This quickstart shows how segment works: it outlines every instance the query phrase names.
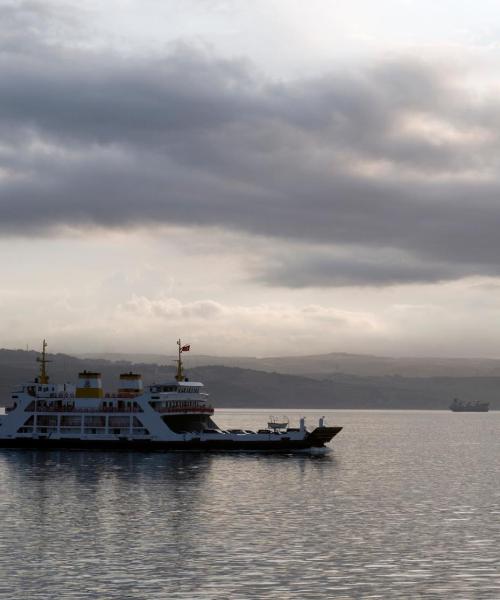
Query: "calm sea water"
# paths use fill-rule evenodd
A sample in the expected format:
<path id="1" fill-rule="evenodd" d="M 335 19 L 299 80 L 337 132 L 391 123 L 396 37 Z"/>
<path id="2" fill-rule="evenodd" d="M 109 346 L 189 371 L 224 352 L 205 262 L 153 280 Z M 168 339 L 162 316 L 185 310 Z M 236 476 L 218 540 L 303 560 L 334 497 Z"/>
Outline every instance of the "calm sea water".
<path id="1" fill-rule="evenodd" d="M 0 597 L 11 599 L 207 599 L 436 598 L 500 598 L 500 413 L 456 414 L 445 412 L 340 411 L 327 415 L 329 422 L 344 425 L 327 456 L 196 455 L 69 452 L 0 451 Z M 261 427 L 267 420 L 268 412 L 219 411 L 218 422 L 224 426 Z M 310 413 L 309 423 L 316 421 L 320 413 Z M 293 420 L 299 413 L 288 411 Z"/>

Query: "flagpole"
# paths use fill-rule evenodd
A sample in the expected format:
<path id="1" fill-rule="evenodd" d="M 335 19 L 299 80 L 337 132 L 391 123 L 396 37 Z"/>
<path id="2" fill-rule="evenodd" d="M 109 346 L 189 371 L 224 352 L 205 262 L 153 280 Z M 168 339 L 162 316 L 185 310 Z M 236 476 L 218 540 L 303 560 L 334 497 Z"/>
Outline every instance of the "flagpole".
<path id="1" fill-rule="evenodd" d="M 179 381 L 185 381 L 181 356 L 182 352 L 189 351 L 190 349 L 190 344 L 183 345 L 180 337 L 177 342 L 178 346 L 178 352 L 176 380 Z"/>
<path id="2" fill-rule="evenodd" d="M 182 350 L 181 347 L 181 339 L 179 338 L 177 342 L 178 346 L 178 364 L 177 369 L 176 380 L 179 382 L 184 380 L 181 355 Z"/>

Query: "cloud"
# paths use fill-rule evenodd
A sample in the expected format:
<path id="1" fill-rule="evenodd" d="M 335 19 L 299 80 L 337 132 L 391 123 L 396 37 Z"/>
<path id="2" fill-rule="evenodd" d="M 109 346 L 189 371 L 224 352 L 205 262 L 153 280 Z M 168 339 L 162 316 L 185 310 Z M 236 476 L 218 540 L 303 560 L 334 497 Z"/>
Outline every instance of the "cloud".
<path id="1" fill-rule="evenodd" d="M 229 301 L 217 301 L 202 295 L 199 301 L 184 301 L 172 295 L 132 295 L 124 297 L 120 303 L 105 303 L 102 298 L 91 294 L 83 299 L 80 290 L 71 289 L 65 294 L 50 289 L 42 298 L 34 292 L 4 294 L 0 300 L 3 317 L 0 327 L 2 342 L 6 347 L 25 347 L 27 342 L 36 348 L 43 337 L 47 338 L 53 351 L 76 352 L 108 351 L 113 352 L 170 352 L 171 344 L 180 337 L 187 342 L 191 342 L 197 354 L 201 353 L 258 355 L 305 354 L 315 351 L 331 351 L 333 336 L 336 344 L 353 349 L 358 343 L 385 339 L 387 327 L 382 319 L 362 310 L 353 311 L 316 303 L 309 303 L 304 306 L 274 302 L 256 304 L 250 301 L 246 304 Z M 93 303 L 100 300 L 97 311 Z"/>
<path id="2" fill-rule="evenodd" d="M 310 304 L 300 307 L 282 303 L 243 304 L 228 304 L 207 299 L 194 302 L 184 302 L 175 297 L 167 296 L 160 297 L 134 296 L 116 308 L 111 321 L 119 327 L 120 323 L 128 324 L 124 329 L 126 338 L 133 338 L 142 345 L 149 335 L 151 344 L 151 331 L 180 332 L 203 352 L 208 348 L 214 348 L 214 343 L 219 344 L 218 353 L 263 352 L 267 354 L 299 351 L 299 347 L 319 345 L 325 350 L 330 347 L 331 342 L 324 332 L 333 333 L 341 340 L 377 338 L 384 329 L 383 323 L 372 315 L 362 311 L 349 311 L 330 306 Z"/>
<path id="3" fill-rule="evenodd" d="M 219 303 L 209 300 L 199 301 L 188 303 L 183 303 L 177 299 L 173 298 L 159 299 L 150 299 L 144 296 L 134 296 L 121 307 L 122 310 L 129 311 L 144 316 L 158 318 L 174 318 L 179 319 L 183 318 L 198 319 L 210 319 L 222 315 L 225 311 L 224 307 Z"/>
<path id="4" fill-rule="evenodd" d="M 257 276 L 268 284 L 292 286 L 384 285 L 457 279 L 472 274 L 499 275 L 500 180 L 499 171 L 500 103 L 495 95 L 473 93 L 462 85 L 459 70 L 414 60 L 401 60 L 335 70 L 315 78 L 278 82 L 267 79 L 244 60 L 228 60 L 182 45 L 160 58 L 136 57 L 54 43 L 44 27 L 42 4 L 22 3 L 19 10 L 9 3 L 9 25 L 14 33 L 0 35 L 0 235 L 52 235 L 62 228 L 133 228 L 171 225 L 216 227 L 295 244 L 293 251 Z M 22 28 L 34 13 L 43 25 Z M 54 12 L 44 16 L 53 27 Z M 324 250 L 315 253 L 312 248 L 320 243 Z"/>
<path id="5" fill-rule="evenodd" d="M 393 285 L 434 283 L 474 275 L 486 269 L 483 265 L 476 267 L 456 264 L 419 261 L 410 256 L 400 253 L 355 248 L 351 253 L 345 252 L 304 250 L 294 255 L 281 253 L 272 257 L 266 266 L 260 268 L 255 278 L 259 282 L 275 286 L 281 286 L 290 288 L 363 286 L 380 287 Z"/>
<path id="6" fill-rule="evenodd" d="M 365 327 L 372 328 L 376 327 L 373 318 L 367 314 L 354 312 L 312 304 L 301 307 L 279 304 L 239 305 L 224 304 L 210 299 L 191 302 L 184 302 L 174 297 L 160 297 L 154 298 L 134 295 L 130 300 L 118 306 L 117 313 L 122 314 L 130 312 L 148 319 L 182 319 L 214 321 L 219 320 L 226 320 L 245 321 L 245 328 L 258 323 L 267 326 L 281 319 L 285 322 L 298 321 L 327 321 L 339 327 Z"/>

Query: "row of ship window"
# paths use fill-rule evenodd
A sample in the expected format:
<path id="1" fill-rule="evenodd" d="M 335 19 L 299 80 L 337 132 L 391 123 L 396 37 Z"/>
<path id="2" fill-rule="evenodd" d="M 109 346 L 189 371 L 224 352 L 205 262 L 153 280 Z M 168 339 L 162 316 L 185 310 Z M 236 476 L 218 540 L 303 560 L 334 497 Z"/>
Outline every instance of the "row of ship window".
<path id="1" fill-rule="evenodd" d="M 28 412 L 36 410 L 42 412 L 45 410 L 73 410 L 77 411 L 80 409 L 75 406 L 74 398 L 72 397 L 68 403 L 68 399 L 40 399 L 32 401 L 25 409 Z M 131 410 L 134 412 L 143 412 L 136 401 L 119 400 L 117 401 L 103 401 L 102 403 L 102 410 L 113 409 L 119 411 L 130 412 Z M 17 398 L 17 396 L 12 396 L 13 398 Z M 101 410 L 100 408 L 95 410 Z"/>
<path id="2" fill-rule="evenodd" d="M 106 425 L 106 417 L 102 416 L 84 416 L 83 427 L 83 432 L 92 434 L 125 434 L 146 435 L 150 433 L 134 415 L 131 421 L 129 417 L 108 417 L 108 421 Z M 81 431 L 82 427 L 82 417 L 78 416 L 39 415 L 35 424 L 34 416 L 29 417 L 22 427 L 17 431 L 20 433 L 32 433 L 36 431 L 40 433 L 76 433 Z M 59 425 L 57 419 L 60 418 Z"/>
<path id="3" fill-rule="evenodd" d="M 150 404 L 154 409 L 161 408 L 174 408 L 199 407 L 199 401 L 188 401 L 182 400 L 184 401 L 151 401 Z"/>
<path id="4" fill-rule="evenodd" d="M 104 428 L 83 428 L 83 434 L 104 434 L 123 435 L 127 434 L 140 435 L 149 435 L 150 433 L 148 429 L 144 428 L 108 428 L 102 427 Z M 24 426 L 18 429 L 18 433 L 28 433 L 32 434 L 33 432 L 42 433 L 60 433 L 62 434 L 67 433 L 80 434 L 81 430 L 80 428 L 70 427 L 60 427 L 60 428 L 48 426 L 39 426 L 36 428 Z"/>
<path id="5" fill-rule="evenodd" d="M 154 393 L 178 392 L 179 393 L 199 393 L 199 387 L 186 386 L 178 387 L 180 386 L 151 386 L 151 392 Z"/>
<path id="6" fill-rule="evenodd" d="M 130 421 L 131 417 L 125 416 L 104 416 L 84 415 L 84 426 L 95 427 L 105 427 L 107 418 L 109 427 L 135 427 L 141 427 L 143 426 L 140 420 L 134 416 Z M 38 415 L 36 423 L 40 426 L 57 426 L 59 418 L 60 425 L 70 427 L 81 427 L 82 423 L 82 416 L 48 415 Z M 25 427 L 33 427 L 35 421 L 33 415 L 28 418 L 24 424 Z"/>

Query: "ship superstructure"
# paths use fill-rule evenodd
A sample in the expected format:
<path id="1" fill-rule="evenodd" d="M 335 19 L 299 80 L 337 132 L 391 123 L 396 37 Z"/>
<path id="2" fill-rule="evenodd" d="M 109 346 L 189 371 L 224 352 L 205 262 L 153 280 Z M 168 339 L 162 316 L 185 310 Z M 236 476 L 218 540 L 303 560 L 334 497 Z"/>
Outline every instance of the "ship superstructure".
<path id="1" fill-rule="evenodd" d="M 288 451 L 323 447 L 343 428 L 325 426 L 323 417 L 313 432 L 307 429 L 303 417 L 298 428 L 290 428 L 287 420 L 278 427 L 272 427 L 255 432 L 241 429 L 222 430 L 213 422 L 214 408 L 208 401 L 208 394 L 204 393 L 202 383 L 189 381 L 184 372 L 182 353 L 191 350 L 178 339 L 177 371 L 174 379 L 144 387 L 140 374 L 130 372 L 121 374 L 118 390 L 112 393 L 103 392 L 101 373 L 84 370 L 79 373 L 77 384 L 51 382 L 47 370 L 46 343 L 44 339 L 41 356 L 37 359 L 40 364 L 39 374 L 33 381 L 20 386 L 11 394 L 12 404 L 0 418 L 0 447 L 51 448 L 73 448 L 193 451 Z"/>

